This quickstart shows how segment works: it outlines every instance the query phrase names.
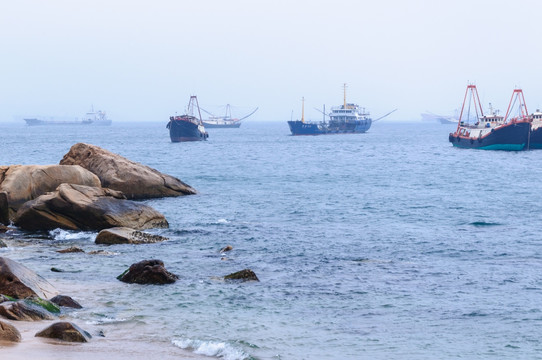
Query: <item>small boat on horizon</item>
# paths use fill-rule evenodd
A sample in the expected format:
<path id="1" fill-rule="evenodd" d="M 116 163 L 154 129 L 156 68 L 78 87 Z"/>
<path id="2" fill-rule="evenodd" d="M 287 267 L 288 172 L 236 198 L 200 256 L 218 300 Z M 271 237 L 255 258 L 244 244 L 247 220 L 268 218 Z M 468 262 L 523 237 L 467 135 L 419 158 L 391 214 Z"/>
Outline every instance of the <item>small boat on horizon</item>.
<path id="1" fill-rule="evenodd" d="M 232 118 L 231 108 L 230 104 L 226 104 L 225 116 L 219 116 L 215 115 L 208 111 L 202 108 L 201 110 L 209 115 L 209 119 L 202 120 L 205 127 L 210 128 L 239 128 L 241 125 L 241 121 L 249 117 L 255 113 L 258 109 L 258 107 L 248 114 L 240 118 Z"/>
<path id="2" fill-rule="evenodd" d="M 53 125 L 91 125 L 108 126 L 112 124 L 112 120 L 107 117 L 105 111 L 99 110 L 95 112 L 93 106 L 91 106 L 91 110 L 85 114 L 85 116 L 81 119 L 76 118 L 68 120 L 64 118 L 62 119 L 53 117 L 47 118 L 42 117 L 24 118 L 23 119 L 28 126 Z"/>
<path id="3" fill-rule="evenodd" d="M 208 139 L 208 134 L 205 130 L 201 117 L 201 112 L 199 106 L 198 101 L 196 96 L 191 96 L 189 102 L 187 109 L 186 114 L 179 116 L 171 116 L 167 125 L 165 127 L 169 129 L 171 142 L 203 141 Z M 198 117 L 194 116 L 196 108 Z"/>
<path id="4" fill-rule="evenodd" d="M 490 111 L 489 115 L 484 115 L 478 94 L 477 89 L 475 85 L 468 85 L 461 110 L 456 131 L 449 134 L 449 140 L 454 147 L 493 150 L 504 150 L 517 151 L 529 149 L 531 120 L 528 114 L 522 89 L 514 89 L 505 117 L 501 116 L 490 106 Z M 474 103 L 474 109 L 475 123 L 470 122 L 471 103 Z M 511 117 L 512 111 L 517 105 L 517 116 Z M 468 100 L 468 108 L 465 108 Z"/>
<path id="5" fill-rule="evenodd" d="M 426 113 L 421 113 L 422 121 L 425 122 L 430 122 L 444 124 L 456 124 L 458 119 L 457 118 L 457 114 L 453 116 L 440 115 L 429 112 L 424 112 Z"/>

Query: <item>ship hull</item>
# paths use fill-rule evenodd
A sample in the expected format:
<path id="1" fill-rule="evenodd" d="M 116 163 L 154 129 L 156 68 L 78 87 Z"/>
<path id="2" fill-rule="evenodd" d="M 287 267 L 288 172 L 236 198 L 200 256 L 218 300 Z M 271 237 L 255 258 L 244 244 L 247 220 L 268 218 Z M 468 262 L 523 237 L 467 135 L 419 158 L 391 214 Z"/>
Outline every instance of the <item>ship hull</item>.
<path id="1" fill-rule="evenodd" d="M 542 127 L 537 127 L 539 128 L 534 129 L 531 131 L 529 148 L 532 149 L 542 149 Z"/>
<path id="2" fill-rule="evenodd" d="M 227 124 L 229 123 L 223 124 L 216 124 L 204 121 L 203 122 L 205 127 L 208 128 L 239 128 L 241 125 L 241 123 L 233 123 Z"/>
<path id="3" fill-rule="evenodd" d="M 170 133 L 170 138 L 172 142 L 204 141 L 208 139 L 208 134 L 202 129 L 203 127 L 197 125 L 189 121 L 179 120 L 170 120 L 168 126 Z"/>
<path id="4" fill-rule="evenodd" d="M 351 134 L 364 133 L 370 129 L 372 123 L 371 119 L 366 119 L 364 120 L 349 122 L 341 122 L 331 121 L 325 124 L 319 125 L 315 123 L 308 123 L 297 120 L 298 121 L 288 121 L 288 125 L 293 136 L 306 135 L 320 135 L 343 134 Z"/>
<path id="5" fill-rule="evenodd" d="M 498 150 L 519 151 L 527 149 L 529 146 L 529 142 L 530 124 L 527 122 L 521 122 L 517 123 L 512 123 L 494 129 L 486 135 L 481 137 L 466 137 L 453 133 L 449 135 L 449 140 L 455 147 L 464 148 L 468 148 L 488 150 Z"/>

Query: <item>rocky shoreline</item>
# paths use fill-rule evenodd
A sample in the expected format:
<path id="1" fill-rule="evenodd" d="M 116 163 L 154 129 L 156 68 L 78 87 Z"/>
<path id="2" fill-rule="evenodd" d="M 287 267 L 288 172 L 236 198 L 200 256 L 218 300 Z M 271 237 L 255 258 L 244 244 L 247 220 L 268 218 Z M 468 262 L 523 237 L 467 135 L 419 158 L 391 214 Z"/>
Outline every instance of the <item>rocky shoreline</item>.
<path id="1" fill-rule="evenodd" d="M 33 232 L 40 232 L 55 229 L 90 231 L 99 231 L 94 243 L 106 246 L 113 244 L 149 244 L 167 241 L 165 237 L 150 234 L 140 230 L 155 228 L 167 228 L 169 224 L 163 214 L 137 200 L 169 196 L 180 196 L 197 194 L 196 190 L 178 179 L 93 145 L 79 143 L 74 145 L 62 159 L 59 165 L 22 165 L 0 166 L 0 234 L 17 229 Z M 5 257 L 0 257 L 0 345 L 28 341 L 28 330 L 20 333 L 18 324 L 48 322 L 47 326 L 22 326 L 33 329 L 33 337 L 42 337 L 61 342 L 93 342 L 96 337 L 103 337 L 103 333 L 89 331 L 70 321 L 70 312 L 83 306 L 67 295 L 60 295 L 58 290 L 44 278 L 22 264 Z M 179 276 L 168 271 L 161 260 L 145 259 L 133 264 L 116 278 L 122 282 L 142 284 L 151 286 L 175 283 Z M 222 278 L 227 281 L 260 281 L 249 268 Z M 77 247 L 58 251 L 60 253 L 85 252 Z M 232 249 L 228 246 L 219 251 L 223 253 Z M 7 245 L 0 238 L 0 247 Z M 51 271 L 64 272 L 52 267 Z"/>

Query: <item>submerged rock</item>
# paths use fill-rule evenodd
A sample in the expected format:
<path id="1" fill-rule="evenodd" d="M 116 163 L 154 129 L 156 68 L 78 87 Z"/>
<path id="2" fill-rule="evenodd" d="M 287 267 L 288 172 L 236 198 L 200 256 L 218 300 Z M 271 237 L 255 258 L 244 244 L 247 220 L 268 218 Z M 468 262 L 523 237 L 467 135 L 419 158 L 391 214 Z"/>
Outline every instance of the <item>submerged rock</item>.
<path id="1" fill-rule="evenodd" d="M 164 264 L 161 260 L 146 260 L 132 264 L 129 269 L 117 278 L 121 281 L 129 283 L 148 284 L 165 284 L 174 283 L 178 278 L 178 276 L 166 270 Z"/>
<path id="2" fill-rule="evenodd" d="M 82 249 L 78 247 L 73 246 L 65 249 L 57 250 L 58 253 L 80 253 L 80 252 L 84 253 L 85 251 Z"/>
<path id="3" fill-rule="evenodd" d="M 21 335 L 19 331 L 12 325 L 6 322 L 0 321 L 0 341 L 15 342 L 20 342 L 21 340 Z"/>
<path id="4" fill-rule="evenodd" d="M 88 342 L 92 337 L 88 332 L 82 329 L 76 325 L 72 323 L 68 322 L 57 322 L 48 327 L 40 332 L 36 333 L 35 337 L 42 337 L 46 338 L 59 339 L 64 341 L 73 342 Z"/>
<path id="5" fill-rule="evenodd" d="M 18 211 L 15 218 L 15 224 L 26 230 L 50 230 L 58 228 L 73 230 L 101 230 L 107 228 L 122 226 L 131 227 L 135 229 L 144 229 L 158 227 L 168 227 L 167 221 L 163 215 L 149 206 L 126 199 L 121 192 L 105 188 L 93 187 L 71 184 L 61 184 L 56 191 L 41 196 L 24 204 Z"/>
<path id="6" fill-rule="evenodd" d="M 116 244 L 141 244 L 161 242 L 169 239 L 162 236 L 145 233 L 137 230 L 125 227 L 114 227 L 116 228 L 105 229 L 100 231 L 95 240 L 95 244 L 105 244 L 109 245 Z"/>
<path id="7" fill-rule="evenodd" d="M 58 294 L 58 291 L 46 280 L 21 264 L 5 257 L 0 257 L 0 294 L 7 295 L 19 299 L 26 298 L 32 296 L 37 296 L 44 299 L 48 299 Z"/>
<path id="8" fill-rule="evenodd" d="M 150 167 L 132 161 L 97 146 L 83 143 L 79 143 L 72 146 L 69 151 L 59 163 L 63 165 L 79 165 L 97 175 L 101 182 L 102 186 L 123 192 L 130 199 L 139 199 L 196 194 L 196 190 L 178 179 L 169 175 L 164 174 Z"/>
<path id="9" fill-rule="evenodd" d="M 259 281 L 258 277 L 256 275 L 252 270 L 248 269 L 245 269 L 228 275 L 223 278 L 226 280 L 238 280 L 243 282 L 246 281 Z"/>
<path id="10" fill-rule="evenodd" d="M 0 190 L 6 193 L 6 199 L 9 210 L 9 217 L 12 218 L 20 207 L 26 202 L 34 199 L 48 192 L 53 191 L 62 183 L 68 183 L 100 187 L 100 181 L 97 176 L 82 167 L 75 165 L 14 165 L 10 166 L 0 166 Z M 4 205 L 2 205 L 2 197 L 0 194 L 0 214 L 4 213 L 1 217 L 5 215 L 5 210 L 1 210 Z"/>
<path id="11" fill-rule="evenodd" d="M 55 304 L 59 306 L 66 307 L 81 309 L 82 307 L 79 303 L 70 297 L 68 296 L 62 295 L 58 295 L 53 298 L 50 301 Z"/>
<path id="12" fill-rule="evenodd" d="M 227 245 L 227 246 L 221 249 L 220 251 L 221 253 L 223 252 L 227 252 L 233 250 L 233 247 L 231 245 Z"/>

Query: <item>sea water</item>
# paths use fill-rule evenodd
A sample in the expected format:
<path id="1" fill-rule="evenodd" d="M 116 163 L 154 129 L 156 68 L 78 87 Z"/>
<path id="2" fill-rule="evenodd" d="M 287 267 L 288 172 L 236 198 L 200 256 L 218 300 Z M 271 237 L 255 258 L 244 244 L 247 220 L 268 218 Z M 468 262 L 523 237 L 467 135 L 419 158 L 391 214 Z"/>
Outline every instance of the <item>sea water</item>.
<path id="1" fill-rule="evenodd" d="M 76 126 L 30 127 L 20 124 L 0 124 L 0 164 L 56 164 L 77 141 L 94 144 L 183 180 L 198 190 L 198 195 L 143 201 L 164 214 L 171 227 L 148 231 L 170 239 L 158 244 L 102 246 L 94 244 L 96 233 L 59 230 L 41 233 L 11 232 L 3 237 L 8 246 L 0 254 L 21 262 L 60 287 L 68 287 L 85 308 L 73 314 L 79 326 L 98 326 L 106 336 L 160 343 L 196 354 L 224 359 L 353 359 L 542 358 L 542 204 L 540 200 L 542 176 L 542 151 L 514 152 L 456 149 L 447 141 L 453 125 L 377 122 L 366 134 L 290 137 L 286 122 L 245 122 L 240 129 L 210 129 L 208 142 L 171 143 L 164 123 L 115 123 L 109 127 Z M 167 269 L 181 277 L 175 284 L 163 286 L 124 284 L 115 278 L 133 263 L 145 259 L 162 259 Z M 225 275 L 247 268 L 254 270 L 260 282 L 228 283 L 220 279 Z M 72 246 L 82 247 L 87 253 L 60 254 L 55 251 Z M 228 244 L 234 249 L 221 255 L 219 251 Z M 101 255 L 89 255 L 92 250 L 105 250 Z M 52 266 L 65 272 L 50 272 Z"/>

